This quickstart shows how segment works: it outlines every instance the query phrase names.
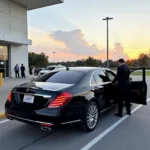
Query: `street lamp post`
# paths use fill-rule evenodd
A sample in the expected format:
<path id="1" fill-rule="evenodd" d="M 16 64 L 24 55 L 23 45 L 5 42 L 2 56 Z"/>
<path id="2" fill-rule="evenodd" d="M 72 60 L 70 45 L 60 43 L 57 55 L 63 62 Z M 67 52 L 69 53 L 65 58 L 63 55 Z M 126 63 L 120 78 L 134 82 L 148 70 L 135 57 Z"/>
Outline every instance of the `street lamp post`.
<path id="1" fill-rule="evenodd" d="M 55 62 L 55 53 L 57 52 L 53 52 L 54 56 L 54 64 Z"/>
<path id="2" fill-rule="evenodd" d="M 112 18 L 107 17 L 103 19 L 103 20 L 107 21 L 107 68 L 109 68 L 109 30 L 108 21 L 114 19 Z"/>

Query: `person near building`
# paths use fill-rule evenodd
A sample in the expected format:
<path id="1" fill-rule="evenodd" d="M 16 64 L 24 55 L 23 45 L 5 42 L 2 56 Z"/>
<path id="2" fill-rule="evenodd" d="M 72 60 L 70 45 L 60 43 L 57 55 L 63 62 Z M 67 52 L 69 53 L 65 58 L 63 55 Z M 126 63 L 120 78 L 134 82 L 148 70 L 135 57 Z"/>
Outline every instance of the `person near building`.
<path id="1" fill-rule="evenodd" d="M 129 80 L 130 70 L 126 64 L 125 63 L 124 59 L 119 59 L 119 66 L 117 71 L 117 75 L 113 82 L 115 84 L 118 80 L 118 86 L 117 90 L 118 88 L 119 102 L 119 106 L 118 111 L 115 115 L 119 117 L 122 117 L 123 113 L 123 103 L 125 100 L 127 114 L 130 115 L 131 115 L 131 109 L 130 111 L 131 107 L 130 109 L 131 105 L 128 97 L 129 89 L 129 85 L 130 87 Z"/>
<path id="2" fill-rule="evenodd" d="M 32 67 L 30 65 L 29 72 L 31 76 L 32 74 Z"/>
<path id="3" fill-rule="evenodd" d="M 21 66 L 21 77 L 24 78 L 25 78 L 25 72 L 26 70 L 23 64 Z"/>
<path id="4" fill-rule="evenodd" d="M 16 78 L 20 78 L 19 69 L 20 69 L 18 65 L 17 63 L 14 69 Z"/>

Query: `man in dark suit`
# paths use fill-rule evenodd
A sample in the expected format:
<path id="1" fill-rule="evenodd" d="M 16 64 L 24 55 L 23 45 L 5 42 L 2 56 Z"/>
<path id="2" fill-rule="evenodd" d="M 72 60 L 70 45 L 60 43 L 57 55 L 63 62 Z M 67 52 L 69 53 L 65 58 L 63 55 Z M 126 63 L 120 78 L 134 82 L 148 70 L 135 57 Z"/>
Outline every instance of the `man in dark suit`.
<path id="1" fill-rule="evenodd" d="M 25 72 L 26 70 L 23 64 L 22 64 L 20 68 L 22 69 L 20 69 L 21 71 L 21 77 L 24 78 L 25 78 Z"/>
<path id="2" fill-rule="evenodd" d="M 124 59 L 119 59 L 119 66 L 117 71 L 117 75 L 113 82 L 114 83 L 116 83 L 118 80 L 117 89 L 118 87 L 119 103 L 118 113 L 114 114 L 117 115 L 115 116 L 122 117 L 123 113 L 123 103 L 125 100 L 127 114 L 130 115 L 131 115 L 131 111 L 130 109 L 131 105 L 128 97 L 129 89 L 130 83 L 129 85 L 129 80 L 130 70 L 126 64 L 125 63 Z"/>

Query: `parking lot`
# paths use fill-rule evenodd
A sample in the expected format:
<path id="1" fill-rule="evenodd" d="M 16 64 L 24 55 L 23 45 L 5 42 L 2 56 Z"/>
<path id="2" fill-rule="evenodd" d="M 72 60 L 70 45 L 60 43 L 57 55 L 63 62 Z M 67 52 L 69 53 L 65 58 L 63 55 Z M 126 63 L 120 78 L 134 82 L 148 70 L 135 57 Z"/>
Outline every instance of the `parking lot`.
<path id="1" fill-rule="evenodd" d="M 116 111 L 116 107 L 114 107 L 101 114 L 97 128 L 93 132 L 87 133 L 83 132 L 79 124 L 66 125 L 62 126 L 57 129 L 50 132 L 46 132 L 42 131 L 37 127 L 29 125 L 15 121 L 9 121 L 6 119 L 0 119 L 0 149 L 3 150 L 63 150 L 89 150 L 87 149 L 96 150 L 142 150 L 142 149 L 146 150 L 150 150 L 150 140 L 149 142 L 150 134 L 150 129 L 149 131 L 150 121 L 149 117 L 150 111 L 150 105 L 146 106 L 136 105 L 132 105 L 132 114 L 131 118 L 126 115 L 122 118 L 118 118 L 113 115 Z M 0 101 L 1 111 L 4 110 L 2 105 L 4 104 L 7 94 L 13 86 L 10 81 L 4 87 L 0 89 L 0 94 L 1 96 Z M 148 92 L 148 100 L 150 100 L 150 78 L 147 76 Z M 17 81 L 19 84 L 25 81 L 19 80 L 21 81 Z M 138 79 L 138 77 L 135 78 Z"/>

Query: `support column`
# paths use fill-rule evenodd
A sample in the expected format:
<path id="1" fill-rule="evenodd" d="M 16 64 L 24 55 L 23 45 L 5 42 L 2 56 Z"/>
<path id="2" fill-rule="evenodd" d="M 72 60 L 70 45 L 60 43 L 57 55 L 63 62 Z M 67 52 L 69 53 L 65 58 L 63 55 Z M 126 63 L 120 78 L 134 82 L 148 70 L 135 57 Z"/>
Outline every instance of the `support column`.
<path id="1" fill-rule="evenodd" d="M 11 77 L 15 77 L 15 75 L 14 68 L 16 64 L 18 64 L 20 68 L 21 64 L 25 64 L 24 65 L 26 69 L 26 76 L 28 76 L 28 46 L 25 45 L 23 46 L 10 45 L 10 50 L 9 48 L 10 54 L 9 59 L 10 57 L 9 70 L 10 68 L 9 73 L 10 73 L 9 76 Z"/>

